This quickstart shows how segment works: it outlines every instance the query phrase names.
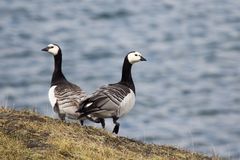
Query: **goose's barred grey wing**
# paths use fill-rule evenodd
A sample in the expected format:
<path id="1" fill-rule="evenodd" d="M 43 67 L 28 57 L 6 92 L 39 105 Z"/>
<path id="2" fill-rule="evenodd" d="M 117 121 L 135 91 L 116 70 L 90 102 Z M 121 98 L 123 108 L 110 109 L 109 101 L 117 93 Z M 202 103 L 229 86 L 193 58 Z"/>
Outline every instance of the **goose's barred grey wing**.
<path id="1" fill-rule="evenodd" d="M 58 109 L 60 113 L 69 113 L 69 116 L 76 116 L 78 115 L 74 112 L 79 108 L 79 104 L 86 98 L 86 94 L 85 92 L 81 90 L 81 88 L 74 84 L 70 83 L 64 83 L 62 84 L 57 86 L 54 91 L 55 96 L 57 100 L 57 102 L 56 103 L 59 108 Z"/>
<path id="2" fill-rule="evenodd" d="M 81 117 L 89 114 L 93 114 L 97 116 L 98 117 L 103 117 L 103 118 L 107 117 L 111 117 L 119 114 L 120 112 L 121 104 L 126 96 L 130 93 L 130 89 L 127 87 L 121 84 L 109 84 L 111 85 L 104 86 L 100 88 L 95 92 L 88 98 L 82 104 L 80 108 L 79 112 L 82 113 Z"/>

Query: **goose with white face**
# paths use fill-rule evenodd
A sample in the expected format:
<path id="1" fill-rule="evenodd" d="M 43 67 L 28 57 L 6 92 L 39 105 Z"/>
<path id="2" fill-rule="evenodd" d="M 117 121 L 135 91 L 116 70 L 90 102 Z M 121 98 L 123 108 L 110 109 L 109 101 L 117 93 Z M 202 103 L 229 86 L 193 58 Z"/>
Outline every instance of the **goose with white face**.
<path id="1" fill-rule="evenodd" d="M 53 55 L 54 56 L 55 56 L 59 53 L 60 47 L 58 45 L 54 44 L 49 44 L 47 47 L 42 49 L 42 51 L 45 51 Z"/>
<path id="2" fill-rule="evenodd" d="M 134 51 L 132 52 L 130 52 L 127 57 L 129 62 L 129 63 L 133 64 L 141 61 L 146 61 L 146 60 L 142 55 L 140 52 Z"/>

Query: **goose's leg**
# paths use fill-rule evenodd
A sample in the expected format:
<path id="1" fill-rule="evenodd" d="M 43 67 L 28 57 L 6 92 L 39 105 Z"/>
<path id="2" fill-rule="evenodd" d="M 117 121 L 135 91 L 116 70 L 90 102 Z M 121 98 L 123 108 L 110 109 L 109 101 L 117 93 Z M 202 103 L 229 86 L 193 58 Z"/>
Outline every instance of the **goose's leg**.
<path id="1" fill-rule="evenodd" d="M 91 121 L 95 122 L 96 123 L 101 123 L 103 130 L 105 127 L 105 120 L 102 118 L 97 118 L 89 116 L 86 117 Z"/>
<path id="2" fill-rule="evenodd" d="M 103 118 L 99 118 L 99 120 L 101 124 L 103 129 L 105 129 L 105 120 Z"/>
<path id="3" fill-rule="evenodd" d="M 65 116 L 67 115 L 59 113 L 58 114 L 58 115 L 61 120 L 61 121 L 65 121 Z"/>
<path id="4" fill-rule="evenodd" d="M 98 118 L 94 120 L 94 122 L 99 123 L 101 123 L 103 129 L 105 129 L 105 120 L 102 118 Z"/>
<path id="5" fill-rule="evenodd" d="M 113 133 L 114 133 L 118 134 L 120 125 L 117 121 L 118 119 L 118 117 L 113 117 L 113 122 L 115 125 L 114 130 L 113 128 Z"/>
<path id="6" fill-rule="evenodd" d="M 66 115 L 63 113 L 64 114 L 60 113 L 60 109 L 59 108 L 58 103 L 56 103 L 53 109 L 55 113 L 56 112 L 57 113 L 61 121 L 65 121 L 65 119 Z"/>
<path id="7" fill-rule="evenodd" d="M 81 127 L 82 126 L 84 125 L 84 120 L 80 120 Z"/>

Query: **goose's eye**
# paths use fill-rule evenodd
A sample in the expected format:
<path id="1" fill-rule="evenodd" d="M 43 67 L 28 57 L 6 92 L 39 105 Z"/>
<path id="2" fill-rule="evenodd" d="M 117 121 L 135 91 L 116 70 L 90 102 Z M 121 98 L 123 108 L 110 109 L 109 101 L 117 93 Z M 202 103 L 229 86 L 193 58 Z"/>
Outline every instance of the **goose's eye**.
<path id="1" fill-rule="evenodd" d="M 49 47 L 50 49 L 55 47 L 52 46 Z"/>
<path id="2" fill-rule="evenodd" d="M 136 53 L 135 56 L 138 56 Z"/>

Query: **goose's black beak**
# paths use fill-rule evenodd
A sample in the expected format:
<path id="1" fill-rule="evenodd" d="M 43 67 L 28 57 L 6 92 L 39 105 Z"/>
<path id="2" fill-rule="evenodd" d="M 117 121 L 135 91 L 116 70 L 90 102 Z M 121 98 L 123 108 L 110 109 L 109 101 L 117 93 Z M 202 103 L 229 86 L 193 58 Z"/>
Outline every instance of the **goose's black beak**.
<path id="1" fill-rule="evenodd" d="M 147 61 L 145 58 L 141 56 L 141 59 L 139 60 L 143 61 Z"/>
<path id="2" fill-rule="evenodd" d="M 49 47 L 44 48 L 40 50 L 42 51 L 48 51 L 49 49 Z"/>

